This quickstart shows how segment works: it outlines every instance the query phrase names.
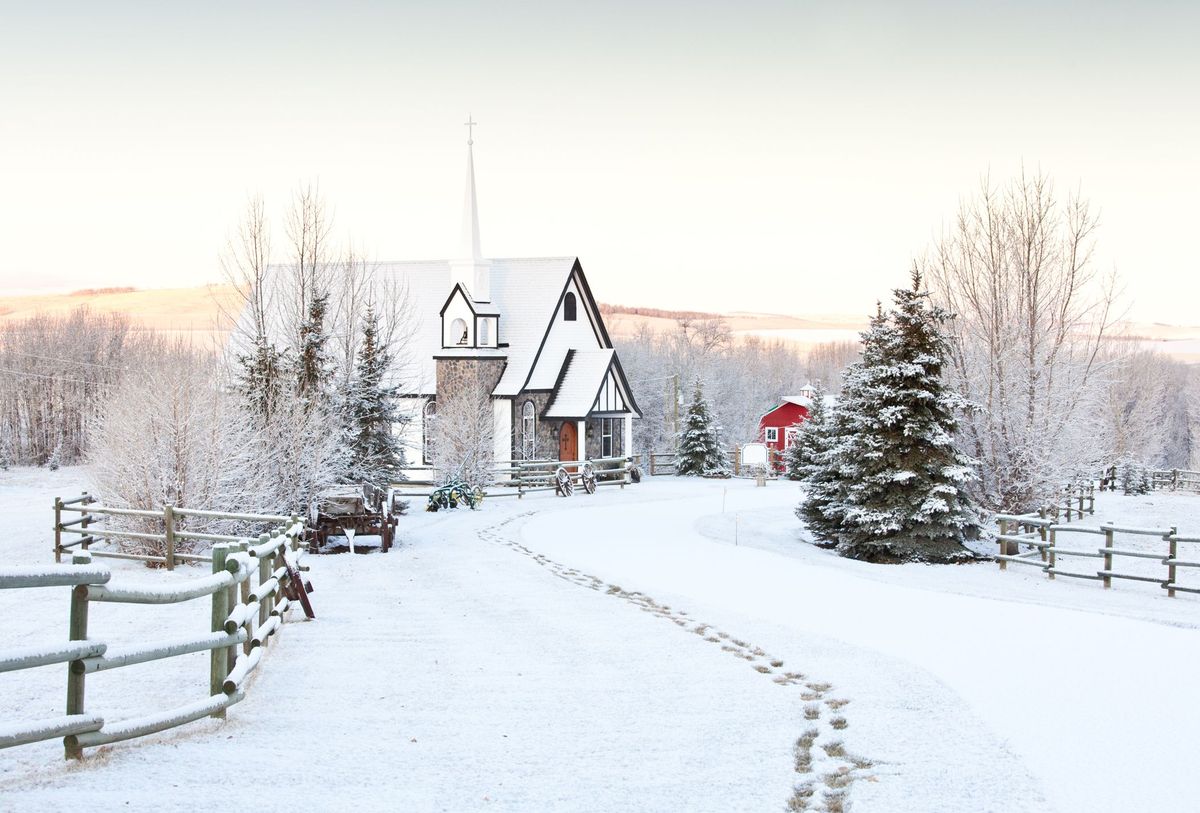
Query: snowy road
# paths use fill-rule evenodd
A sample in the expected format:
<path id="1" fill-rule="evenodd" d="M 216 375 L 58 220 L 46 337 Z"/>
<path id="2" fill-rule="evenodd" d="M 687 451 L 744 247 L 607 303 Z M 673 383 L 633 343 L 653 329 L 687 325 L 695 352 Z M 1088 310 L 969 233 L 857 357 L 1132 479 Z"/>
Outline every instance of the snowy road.
<path id="1" fill-rule="evenodd" d="M 757 811 L 782 809 L 798 783 L 813 782 L 812 807 L 847 787 L 855 811 L 1137 810 L 1177 808 L 1192 753 L 1185 732 L 1197 730 L 1197 628 L 1177 619 L 1199 603 L 1138 604 L 1176 626 L 1046 605 L 1092 598 L 1071 588 L 1033 593 L 1034 581 L 984 568 L 871 568 L 795 543 L 793 486 L 664 480 L 587 497 L 491 501 L 482 511 L 406 517 L 403 547 L 388 554 L 313 559 L 318 621 L 288 625 L 228 722 L 202 722 L 174 733 L 100 750 L 81 765 L 66 765 L 53 744 L 0 753 L 0 810 L 56 810 L 71 805 L 192 810 L 224 799 L 260 797 L 261 776 L 280 780 L 270 806 L 370 810 Z M 792 747 L 814 725 L 819 731 L 803 771 Z M 841 740 L 847 753 L 827 757 L 822 748 Z M 990 598 L 1007 589 L 1021 601 Z M 27 714 L 0 699 L 3 712 Z"/>

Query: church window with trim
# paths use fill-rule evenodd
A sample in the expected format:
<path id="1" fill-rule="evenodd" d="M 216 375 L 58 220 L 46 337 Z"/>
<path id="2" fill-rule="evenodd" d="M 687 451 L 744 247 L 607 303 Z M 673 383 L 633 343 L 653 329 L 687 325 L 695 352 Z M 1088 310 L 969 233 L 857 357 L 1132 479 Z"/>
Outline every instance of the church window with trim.
<path id="1" fill-rule="evenodd" d="M 424 406 L 422 410 L 422 460 L 423 464 L 427 465 L 431 464 L 432 456 L 432 447 L 433 433 L 436 416 L 436 401 L 430 400 Z"/>
<path id="2" fill-rule="evenodd" d="M 577 301 L 574 293 L 569 292 L 565 295 L 563 310 L 565 321 L 576 321 L 577 317 Z"/>
<path id="3" fill-rule="evenodd" d="M 527 400 L 522 407 L 521 430 L 521 450 L 522 458 L 528 460 L 535 459 L 536 451 L 536 421 L 535 408 L 532 401 Z"/>

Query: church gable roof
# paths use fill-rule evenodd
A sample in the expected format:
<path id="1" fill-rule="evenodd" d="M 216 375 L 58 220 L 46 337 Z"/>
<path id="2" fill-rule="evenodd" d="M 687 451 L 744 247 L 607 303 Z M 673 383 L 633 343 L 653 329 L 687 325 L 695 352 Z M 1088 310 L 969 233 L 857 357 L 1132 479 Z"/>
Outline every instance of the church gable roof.
<path id="1" fill-rule="evenodd" d="M 575 257 L 491 259 L 491 300 L 489 305 L 471 302 L 476 311 L 499 314 L 499 338 L 508 362 L 494 395 L 513 396 L 520 392 L 528 376 L 566 285 L 577 262 Z M 395 381 L 406 394 L 432 394 L 436 388 L 436 364 L 433 355 L 441 345 L 441 312 L 448 300 L 446 291 L 452 291 L 450 261 L 442 260 L 418 262 L 378 262 L 373 265 L 378 277 L 392 280 L 401 295 L 407 297 L 409 341 L 395 372 Z"/>
<path id="2" fill-rule="evenodd" d="M 634 401 L 618 359 L 613 348 L 600 349 L 570 350 L 564 363 L 554 394 L 544 413 L 545 418 L 582 418 L 595 412 L 621 413 L 629 410 L 640 417 L 640 413 Z M 607 403 L 601 403 L 600 398 L 610 389 L 614 390 L 604 399 Z"/>

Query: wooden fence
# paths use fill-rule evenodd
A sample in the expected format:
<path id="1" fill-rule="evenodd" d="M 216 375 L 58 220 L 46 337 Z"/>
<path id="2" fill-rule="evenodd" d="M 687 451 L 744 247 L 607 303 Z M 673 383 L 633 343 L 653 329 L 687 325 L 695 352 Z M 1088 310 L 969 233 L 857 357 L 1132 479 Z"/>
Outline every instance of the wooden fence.
<path id="1" fill-rule="evenodd" d="M 1158 584 L 1172 598 L 1179 592 L 1200 594 L 1200 586 L 1180 585 L 1178 568 L 1200 568 L 1200 553 L 1193 559 L 1179 557 L 1180 544 L 1200 544 L 1200 536 L 1180 536 L 1177 528 L 1142 528 L 1103 523 L 1098 527 L 1063 524 L 1057 515 L 1043 509 L 1036 515 L 998 515 L 1000 553 L 996 558 L 1002 571 L 1010 562 L 1038 567 L 1052 580 L 1060 576 L 1101 582 L 1106 589 L 1111 587 L 1113 578 Z M 1157 539 L 1163 543 L 1160 550 L 1117 546 L 1117 535 Z M 1117 561 L 1142 563 L 1139 572 L 1114 569 Z M 1086 547 L 1086 537 L 1103 537 L 1103 546 L 1092 548 Z M 1101 560 L 1099 569 L 1091 570 L 1077 560 Z M 1064 538 L 1072 539 L 1084 537 L 1083 543 L 1062 545 Z M 1083 502 L 1079 502 L 1076 518 L 1082 519 Z M 1094 499 L 1088 507 L 1088 514 L 1094 514 Z M 1151 569 L 1164 566 L 1165 572 L 1155 573 Z M 1021 553 L 1021 545 L 1031 549 Z M 1068 512 L 1065 521 L 1070 522 L 1071 516 Z"/>
<path id="2" fill-rule="evenodd" d="M 1151 489 L 1160 489 L 1196 491 L 1200 491 L 1200 471 L 1177 469 L 1143 469 Z M 1117 465 L 1113 465 L 1103 470 L 1101 481 L 1101 490 L 1117 490 L 1120 486 L 1122 472 Z"/>
<path id="3" fill-rule="evenodd" d="M 139 737 L 169 729 L 207 716 L 224 718 L 226 709 L 244 698 L 246 680 L 261 662 L 269 638 L 276 633 L 297 600 L 311 617 L 304 586 L 297 575 L 302 551 L 299 539 L 304 527 L 299 517 L 289 517 L 286 524 L 258 537 L 257 541 L 220 542 L 212 547 L 211 575 L 163 586 L 126 586 L 112 583 L 110 570 L 93 564 L 91 551 L 75 551 L 71 565 L 0 568 L 0 589 L 71 586 L 68 643 L 0 650 L 0 673 L 67 662 L 66 716 L 0 726 L 0 749 L 64 736 L 66 758 L 81 758 L 83 749 Z M 114 723 L 85 707 L 85 686 L 90 674 L 201 651 L 210 651 L 209 696 L 177 707 Z M 193 600 L 211 596 L 211 630 L 112 648 L 89 629 L 89 606 L 94 602 L 163 605 Z"/>
<path id="4" fill-rule="evenodd" d="M 649 465 L 649 474 L 652 476 L 676 474 L 678 453 L 672 452 L 652 453 L 647 454 Z M 768 449 L 768 476 L 773 478 L 779 476 L 783 466 L 783 455 L 775 449 Z M 741 445 L 733 447 L 730 451 L 730 457 L 731 469 L 733 476 L 742 476 L 741 453 Z"/>
<path id="5" fill-rule="evenodd" d="M 166 505 L 160 510 L 133 509 L 104 506 L 92 495 L 85 492 L 81 496 L 66 500 L 56 498 L 54 504 L 54 554 L 56 562 L 62 562 L 63 555 L 77 548 L 90 552 L 94 558 L 128 559 L 160 564 L 172 571 L 179 562 L 212 562 L 211 556 L 177 551 L 179 543 L 185 541 L 239 543 L 245 537 L 186 530 L 180 527 L 180 520 L 190 517 L 221 521 L 262 525 L 288 523 L 292 518 L 284 515 L 242 514 L 182 508 Z M 101 527 L 107 517 L 130 517 L 163 524 L 161 534 Z M 138 540 L 149 543 L 164 551 L 163 555 L 135 553 L 116 550 L 103 544 L 119 539 Z M 64 521 L 64 514 L 79 513 L 78 519 Z M 71 542 L 64 542 L 64 534 L 79 536 Z"/>
<path id="6" fill-rule="evenodd" d="M 522 498 L 525 494 L 556 489 L 555 477 L 559 468 L 564 468 L 575 484 L 581 484 L 584 471 L 589 467 L 594 472 L 597 486 L 617 485 L 622 488 L 631 483 L 631 471 L 638 464 L 635 456 L 616 456 L 589 460 L 562 461 L 553 460 L 516 461 L 491 469 L 495 480 L 485 493 L 485 499 L 510 496 Z M 429 497 L 434 489 L 410 490 L 414 487 L 433 486 L 434 480 L 410 480 L 394 485 L 394 497 Z"/>

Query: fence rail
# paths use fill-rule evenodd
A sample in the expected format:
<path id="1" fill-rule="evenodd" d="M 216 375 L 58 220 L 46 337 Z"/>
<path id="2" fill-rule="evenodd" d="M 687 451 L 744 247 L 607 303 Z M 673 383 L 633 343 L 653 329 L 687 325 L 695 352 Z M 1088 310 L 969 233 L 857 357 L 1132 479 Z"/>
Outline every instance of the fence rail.
<path id="1" fill-rule="evenodd" d="M 1200 568 L 1200 546 L 1192 558 L 1180 558 L 1180 545 L 1200 544 L 1200 536 L 1181 536 L 1176 526 L 1168 528 L 1147 528 L 1104 522 L 1098 527 L 1064 524 L 1051 517 L 1045 508 L 1036 515 L 997 515 L 1000 551 L 996 558 L 1002 571 L 1011 563 L 1036 566 L 1052 580 L 1059 576 L 1101 582 L 1106 589 L 1111 588 L 1114 579 L 1158 584 L 1173 599 L 1178 592 L 1200 594 L 1200 586 L 1187 586 L 1178 582 L 1179 568 Z M 1156 550 L 1117 546 L 1117 536 L 1160 539 L 1164 548 Z M 1146 571 L 1138 572 L 1117 568 L 1117 563 L 1123 559 L 1161 565 L 1166 571 L 1157 574 Z M 1102 546 L 1088 548 L 1087 537 L 1103 537 Z M 1100 560 L 1098 569 L 1090 570 L 1080 560 Z M 1094 497 L 1092 501 L 1087 513 L 1094 514 Z M 1019 550 L 1022 545 L 1032 549 L 1023 553 Z M 1077 518 L 1083 518 L 1081 502 Z M 1071 540 L 1064 546 L 1064 537 Z"/>
<path id="2" fill-rule="evenodd" d="M 649 474 L 653 476 L 675 474 L 677 470 L 678 453 L 674 452 L 648 453 L 649 467 Z M 777 477 L 782 473 L 784 459 L 782 453 L 775 449 L 768 447 L 768 458 L 767 473 L 769 477 Z M 742 476 L 744 467 L 741 462 L 742 445 L 736 445 L 729 450 L 732 472 L 735 477 Z"/>
<path id="3" fill-rule="evenodd" d="M 285 515 L 234 513 L 184 508 L 168 505 L 159 510 L 136 509 L 104 506 L 92 495 L 85 492 L 80 497 L 64 500 L 57 497 L 54 503 L 54 561 L 61 563 L 64 555 L 77 548 L 90 552 L 94 558 L 126 559 L 161 564 L 172 571 L 179 562 L 211 562 L 211 556 L 182 552 L 177 549 L 179 541 L 223 542 L 238 544 L 244 537 L 234 535 L 206 533 L 184 530 L 179 521 L 190 517 L 244 523 L 287 523 L 291 518 Z M 154 533 L 97 527 L 108 517 L 128 517 L 162 522 L 163 533 Z M 128 539 L 152 542 L 163 550 L 163 555 L 134 553 L 93 546 L 97 543 Z M 64 521 L 64 513 L 79 513 L 78 519 Z M 64 534 L 77 535 L 74 541 L 64 542 Z"/>
<path id="4" fill-rule="evenodd" d="M 557 470 L 564 468 L 576 485 L 581 483 L 585 466 L 590 466 L 595 475 L 597 486 L 616 485 L 622 488 L 632 483 L 632 471 L 638 464 L 638 456 L 614 456 L 605 458 L 563 461 L 556 460 L 518 461 L 490 470 L 497 478 L 485 493 L 485 499 L 512 496 L 522 498 L 525 494 L 555 490 Z M 434 483 L 409 480 L 395 485 L 394 496 L 423 498 L 431 496 L 433 489 L 412 492 L 406 488 Z"/>
<path id="5" fill-rule="evenodd" d="M 149 586 L 114 583 L 109 569 L 92 564 L 93 551 L 75 550 L 70 565 L 0 568 L 0 590 L 64 586 L 71 587 L 68 642 L 0 650 L 0 673 L 62 663 L 68 663 L 66 715 L 0 726 L 0 749 L 63 737 L 66 758 L 81 758 L 84 749 L 151 734 L 209 716 L 224 717 L 226 709 L 244 698 L 246 681 L 260 662 L 270 637 L 277 632 L 297 599 L 308 612 L 306 588 L 299 578 L 303 524 L 299 517 L 281 517 L 286 522 L 254 541 L 220 542 L 211 549 L 211 574 L 179 583 Z M 84 707 L 87 676 L 131 665 L 209 650 L 209 696 L 168 709 L 113 723 Z M 90 637 L 89 610 L 92 602 L 157 605 L 178 603 L 211 596 L 211 631 L 117 646 Z M 86 504 L 85 500 L 57 501 L 56 507 Z"/>
<path id="6" fill-rule="evenodd" d="M 1151 469 L 1138 467 L 1137 471 L 1145 476 L 1146 482 L 1152 490 L 1157 489 L 1200 491 L 1200 471 L 1180 469 Z M 1121 481 L 1121 473 L 1117 465 L 1111 465 L 1103 471 L 1101 479 L 1101 490 L 1117 490 Z"/>

